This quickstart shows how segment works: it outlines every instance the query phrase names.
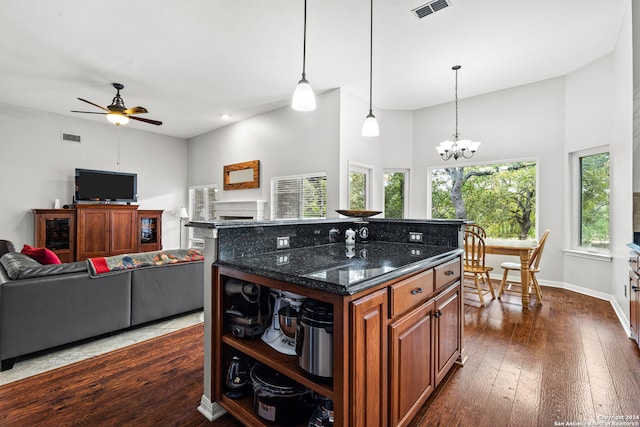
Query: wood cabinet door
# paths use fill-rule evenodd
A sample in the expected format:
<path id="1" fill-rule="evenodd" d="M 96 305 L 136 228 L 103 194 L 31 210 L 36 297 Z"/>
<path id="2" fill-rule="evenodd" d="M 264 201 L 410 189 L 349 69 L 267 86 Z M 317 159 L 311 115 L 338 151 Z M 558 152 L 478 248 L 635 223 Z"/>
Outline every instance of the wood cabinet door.
<path id="1" fill-rule="evenodd" d="M 437 297 L 434 316 L 435 320 L 435 341 L 436 345 L 435 352 L 435 364 L 436 372 L 435 387 L 439 384 L 459 356 L 462 349 L 462 329 L 461 322 L 463 321 L 462 312 L 462 308 L 461 287 L 459 283 Z"/>
<path id="2" fill-rule="evenodd" d="M 351 326 L 350 334 L 351 346 L 350 363 L 351 371 L 350 376 L 351 388 L 350 392 L 351 406 L 351 425 L 365 427 L 388 426 L 387 413 L 388 367 L 387 348 L 387 289 L 382 289 L 353 302 L 351 308 Z"/>
<path id="3" fill-rule="evenodd" d="M 77 209 L 77 216 L 78 226 L 76 239 L 77 249 L 77 260 L 84 260 L 94 257 L 109 256 L 110 251 L 109 236 L 110 212 L 106 209 Z"/>
<path id="4" fill-rule="evenodd" d="M 109 229 L 110 247 L 110 255 L 116 255 L 128 253 L 134 253 L 138 251 L 138 236 L 137 213 L 135 210 L 125 209 L 114 209 L 110 211 L 110 225 Z"/>
<path id="5" fill-rule="evenodd" d="M 390 354 L 390 385 L 389 389 L 390 403 L 390 426 L 405 426 L 410 422 L 434 389 L 435 376 L 431 357 L 435 345 L 433 333 L 433 316 L 435 303 L 432 299 L 389 326 Z"/>
<path id="6" fill-rule="evenodd" d="M 76 215 L 75 210 L 66 209 L 62 210 L 34 210 L 35 214 L 35 245 L 40 248 L 45 247 L 53 251 L 63 263 L 75 261 L 76 254 L 75 249 L 75 242 L 76 228 L 75 221 Z"/>

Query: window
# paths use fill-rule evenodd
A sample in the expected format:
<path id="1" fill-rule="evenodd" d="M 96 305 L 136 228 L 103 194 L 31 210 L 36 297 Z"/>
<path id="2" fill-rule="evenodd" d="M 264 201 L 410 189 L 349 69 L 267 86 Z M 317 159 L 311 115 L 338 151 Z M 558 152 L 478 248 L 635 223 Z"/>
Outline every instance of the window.
<path id="1" fill-rule="evenodd" d="M 326 218 L 327 210 L 327 200 L 326 173 L 317 173 L 315 174 L 290 176 L 284 177 L 274 177 L 271 181 L 271 194 L 272 192 L 271 215 L 272 219 L 295 219 L 318 218 Z"/>
<path id="2" fill-rule="evenodd" d="M 599 147 L 593 149 L 576 152 L 571 154 L 572 162 L 573 198 L 573 217 L 575 223 L 573 229 L 573 250 L 595 253 L 608 254 L 610 247 L 609 235 L 610 227 L 610 209 L 609 202 L 610 184 L 609 153 L 607 147 Z"/>
<path id="3" fill-rule="evenodd" d="M 473 220 L 484 228 L 488 236 L 500 238 L 526 239 L 536 237 L 536 211 L 537 165 L 536 161 L 518 161 L 520 162 L 501 163 L 432 169 L 431 174 L 431 213 L 433 218 L 453 218 Z"/>
<path id="4" fill-rule="evenodd" d="M 188 212 L 192 221 L 211 221 L 215 220 L 215 207 L 213 202 L 216 200 L 217 188 L 216 184 L 209 185 L 189 187 L 189 207 Z M 189 227 L 189 247 L 204 247 L 204 240 L 201 235 L 201 229 L 193 227 Z"/>
<path id="5" fill-rule="evenodd" d="M 361 165 L 356 163 L 350 162 L 349 167 L 349 209 L 356 210 L 364 210 L 369 209 L 370 193 L 369 195 L 371 168 L 365 165 Z"/>
<path id="6" fill-rule="evenodd" d="M 407 217 L 408 207 L 408 170 L 400 170 L 386 169 L 384 172 L 384 217 L 387 218 L 399 219 Z"/>

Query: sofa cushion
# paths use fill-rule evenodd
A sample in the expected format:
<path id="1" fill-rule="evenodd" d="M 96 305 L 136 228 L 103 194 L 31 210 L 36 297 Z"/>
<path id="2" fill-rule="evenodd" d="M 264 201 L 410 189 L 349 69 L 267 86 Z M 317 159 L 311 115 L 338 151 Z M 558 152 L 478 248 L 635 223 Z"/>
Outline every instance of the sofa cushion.
<path id="1" fill-rule="evenodd" d="M 0 262 L 6 271 L 10 279 L 16 280 L 20 277 L 20 273 L 24 270 L 41 266 L 41 264 L 34 259 L 24 254 L 15 252 L 10 252 L 5 254 L 0 258 Z"/>
<path id="2" fill-rule="evenodd" d="M 88 267 L 84 261 L 70 263 L 43 265 L 32 258 L 24 254 L 15 252 L 11 252 L 4 255 L 0 258 L 0 262 L 6 271 L 9 278 L 15 280 L 71 273 L 86 272 Z"/>
<path id="3" fill-rule="evenodd" d="M 0 257 L 6 253 L 11 252 L 15 252 L 15 250 L 14 246 L 12 242 L 8 240 L 0 240 Z"/>
<path id="4" fill-rule="evenodd" d="M 21 253 L 29 256 L 37 261 L 41 264 L 61 264 L 59 257 L 54 252 L 47 248 L 36 248 L 29 246 L 31 245 L 24 244 L 23 248 Z"/>

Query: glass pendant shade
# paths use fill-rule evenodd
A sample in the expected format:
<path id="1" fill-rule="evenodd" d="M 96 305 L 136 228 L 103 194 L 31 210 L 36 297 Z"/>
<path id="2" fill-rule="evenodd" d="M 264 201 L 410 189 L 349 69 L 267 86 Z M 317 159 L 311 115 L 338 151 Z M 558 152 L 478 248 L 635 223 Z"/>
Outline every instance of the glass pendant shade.
<path id="1" fill-rule="evenodd" d="M 128 124 L 130 120 L 127 116 L 121 113 L 119 113 L 111 112 L 106 115 L 107 120 L 114 124 L 118 126 Z"/>
<path id="2" fill-rule="evenodd" d="M 316 105 L 315 96 L 311 87 L 306 77 L 306 43 L 307 21 L 307 1 L 305 0 L 304 5 L 304 22 L 303 45 L 303 58 L 302 77 L 295 90 L 292 99 L 292 109 L 305 112 L 316 110 Z"/>
<path id="3" fill-rule="evenodd" d="M 371 111 L 367 116 L 364 122 L 362 129 L 362 136 L 368 137 L 372 137 L 379 136 L 379 128 L 377 120 Z"/>
<path id="4" fill-rule="evenodd" d="M 292 102 L 292 109 L 299 111 L 312 111 L 316 109 L 316 105 L 315 96 L 313 91 L 308 81 L 303 77 L 298 83 L 293 95 Z"/>

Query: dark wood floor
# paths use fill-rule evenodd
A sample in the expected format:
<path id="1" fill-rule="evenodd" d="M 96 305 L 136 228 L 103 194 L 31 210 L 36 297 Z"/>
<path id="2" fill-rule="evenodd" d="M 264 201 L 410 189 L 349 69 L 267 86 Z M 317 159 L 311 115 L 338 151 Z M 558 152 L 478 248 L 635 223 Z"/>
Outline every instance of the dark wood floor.
<path id="1" fill-rule="evenodd" d="M 567 425 L 572 422 L 595 425 L 606 417 L 617 416 L 619 421 L 630 421 L 640 426 L 640 351 L 635 343 L 628 339 L 609 302 L 564 290 L 543 287 L 543 306 L 538 305 L 534 298 L 529 310 L 523 310 L 518 295 L 506 295 L 501 300 L 489 300 L 484 309 L 479 307 L 477 296 L 467 295 L 465 301 L 465 346 L 468 359 L 466 365 L 453 371 L 423 407 L 413 426 L 552 426 Z"/>
<path id="2" fill-rule="evenodd" d="M 518 297 L 509 295 L 500 300 L 488 301 L 485 308 L 479 308 L 477 296 L 467 295 L 465 307 L 465 348 L 468 359 L 465 366 L 454 370 L 422 408 L 412 426 L 557 426 L 561 423 L 597 423 L 599 416 L 640 416 L 640 352 L 634 342 L 627 338 L 608 302 L 559 289 L 544 288 L 544 305 L 540 306 L 533 302 L 529 310 L 523 310 Z M 196 411 L 202 392 L 202 374 L 203 340 L 202 325 L 171 334 L 165 339 L 157 339 L 0 387 L 0 426 L 20 427 L 25 426 L 198 426 L 237 427 L 241 426 L 227 414 L 211 424 Z M 622 421 L 640 422 L 636 419 Z"/>

